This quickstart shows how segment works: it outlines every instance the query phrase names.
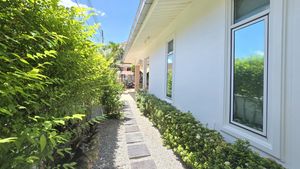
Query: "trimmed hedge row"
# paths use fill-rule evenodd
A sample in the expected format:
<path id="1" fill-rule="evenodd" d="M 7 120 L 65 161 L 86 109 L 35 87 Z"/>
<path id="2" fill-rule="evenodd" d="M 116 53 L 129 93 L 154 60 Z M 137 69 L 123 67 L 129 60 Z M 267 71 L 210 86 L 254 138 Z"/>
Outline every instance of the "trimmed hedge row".
<path id="1" fill-rule="evenodd" d="M 226 143 L 219 132 L 207 128 L 200 123 L 193 117 L 191 113 L 185 113 L 181 112 L 167 102 L 160 100 L 154 96 L 143 92 L 138 92 L 137 98 L 138 106 L 145 116 L 147 116 L 160 131 L 164 140 L 165 145 L 170 148 L 181 157 L 183 161 L 193 168 L 198 169 L 239 169 L 246 168 L 251 169 L 255 168 L 260 169 L 283 169 L 283 167 L 275 162 L 269 159 L 261 157 L 256 153 L 252 151 L 248 142 L 240 140 L 237 140 L 234 144 Z"/>

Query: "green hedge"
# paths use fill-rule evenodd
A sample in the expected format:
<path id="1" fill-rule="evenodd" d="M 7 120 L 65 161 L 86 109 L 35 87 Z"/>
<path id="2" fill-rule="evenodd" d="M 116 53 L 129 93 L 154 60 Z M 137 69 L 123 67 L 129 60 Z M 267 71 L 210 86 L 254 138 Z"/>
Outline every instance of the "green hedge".
<path id="1" fill-rule="evenodd" d="M 181 157 L 184 162 L 189 166 L 196 169 L 236 169 L 247 168 L 251 169 L 255 168 L 260 169 L 281 169 L 284 167 L 269 159 L 261 157 L 256 153 L 252 151 L 248 142 L 240 140 L 237 140 L 234 144 L 226 143 L 219 132 L 207 128 L 200 123 L 193 117 L 191 113 L 185 113 L 181 112 L 168 103 L 159 99 L 152 95 L 140 92 L 137 97 L 138 106 L 145 116 L 147 116 L 160 131 L 164 140 L 165 144 Z"/>
<path id="2" fill-rule="evenodd" d="M 89 108 L 96 104 L 104 106 L 108 116 L 113 117 L 121 116 L 117 109 L 123 105 L 118 101 L 122 89 L 116 78 L 116 70 L 111 68 L 113 61 L 106 58 L 100 53 L 100 46 L 91 40 L 97 28 L 96 26 L 87 26 L 88 11 L 78 8 L 66 8 L 59 5 L 59 0 L 1 0 L 0 5 L 0 165 L 0 169 L 15 168 L 19 169 L 46 168 L 72 168 L 76 165 L 73 161 L 74 156 L 74 150 L 79 148 L 85 134 L 89 134 L 90 126 L 99 120 L 84 121 L 85 116 L 89 116 L 91 112 Z"/>

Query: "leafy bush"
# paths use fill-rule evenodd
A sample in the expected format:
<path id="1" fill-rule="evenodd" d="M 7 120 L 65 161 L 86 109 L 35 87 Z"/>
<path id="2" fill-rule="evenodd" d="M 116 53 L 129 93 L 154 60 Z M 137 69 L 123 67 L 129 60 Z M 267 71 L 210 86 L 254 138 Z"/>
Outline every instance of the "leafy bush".
<path id="1" fill-rule="evenodd" d="M 263 112 L 264 102 L 263 98 L 264 94 L 264 55 L 251 55 L 249 56 L 235 59 L 234 74 L 234 79 L 233 90 L 234 94 L 233 99 L 233 110 L 234 116 L 233 120 L 237 122 L 258 130 L 261 131 L 263 130 Z"/>
<path id="2" fill-rule="evenodd" d="M 152 95 L 140 92 L 137 97 L 138 106 L 145 116 L 147 116 L 160 131 L 164 140 L 165 144 L 169 147 L 181 157 L 183 161 L 193 168 L 198 169 L 236 169 L 247 168 L 251 169 L 255 168 L 262 169 L 266 168 L 269 169 L 281 169 L 284 168 L 272 160 L 261 157 L 256 153 L 252 151 L 248 142 L 240 140 L 237 140 L 234 144 L 226 143 L 219 132 L 207 128 L 200 123 L 193 117 L 191 113 L 185 113 L 181 112 L 166 102 L 158 99 Z"/>
<path id="3" fill-rule="evenodd" d="M 173 84 L 172 80 L 173 82 L 172 78 L 173 80 L 172 70 L 168 70 L 167 75 L 167 91 L 166 96 L 171 98 L 172 96 L 172 82 Z"/>
<path id="4" fill-rule="evenodd" d="M 119 96 L 121 88 L 116 79 L 116 71 L 111 68 L 112 61 L 105 58 L 99 53 L 99 46 L 90 40 L 97 26 L 85 26 L 87 10 L 78 8 L 67 8 L 58 5 L 58 0 L 6 0 L 0 2 L 0 127 L 0 168 L 31 168 L 35 166 L 43 168 L 72 168 L 76 164 L 72 162 L 73 154 L 72 150 L 77 147 L 82 133 L 92 125 L 91 121 L 82 121 L 84 117 L 90 114 L 89 107 L 100 104 L 107 108 L 107 113 L 118 114 L 118 108 L 120 107 Z"/>
<path id="5" fill-rule="evenodd" d="M 264 57 L 260 55 L 255 55 L 257 56 L 253 56 L 242 58 L 236 59 L 235 62 L 235 75 L 234 79 L 236 84 L 234 89 L 235 89 L 234 93 L 247 97 L 252 98 L 256 97 L 257 98 L 261 98 L 263 95 L 263 89 L 264 69 Z"/>

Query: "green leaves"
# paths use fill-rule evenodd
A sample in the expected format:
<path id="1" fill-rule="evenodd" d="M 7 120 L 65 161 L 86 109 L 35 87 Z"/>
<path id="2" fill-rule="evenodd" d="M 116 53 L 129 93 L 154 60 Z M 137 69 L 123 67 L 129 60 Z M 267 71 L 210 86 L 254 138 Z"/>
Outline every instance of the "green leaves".
<path id="1" fill-rule="evenodd" d="M 102 55 L 99 51 L 100 45 L 96 44 L 91 40 L 97 26 L 86 26 L 82 19 L 87 19 L 85 10 L 75 8 L 67 9 L 58 5 L 59 0 L 44 0 L 40 1 L 32 0 L 14 0 L 12 1 L 0 1 L 0 8 L 6 10 L 1 10 L 0 19 L 0 129 L 2 139 L 0 139 L 0 168 L 21 168 L 28 169 L 38 166 L 42 168 L 71 168 L 75 166 L 72 160 L 74 155 L 71 147 L 77 148 L 82 138 L 89 134 L 90 127 L 102 121 L 104 118 L 95 118 L 89 119 L 92 105 L 100 106 L 114 117 L 119 117 L 122 104 L 118 101 L 122 89 L 117 82 L 116 71 L 112 67 L 113 62 Z M 59 166 L 59 164 L 64 162 L 68 164 Z"/>
<path id="2" fill-rule="evenodd" d="M 41 153 L 45 148 L 47 143 L 47 139 L 46 139 L 45 135 L 41 135 L 39 142 L 40 143 L 40 147 Z"/>
<path id="3" fill-rule="evenodd" d="M 25 59 L 21 58 L 20 59 L 21 62 L 26 64 L 29 65 L 29 61 L 28 63 Z"/>
<path id="4" fill-rule="evenodd" d="M 265 57 L 257 55 L 259 56 L 245 57 L 247 58 L 236 59 L 235 64 L 235 70 L 234 68 L 235 74 L 235 80 L 237 85 L 235 85 L 235 93 L 246 97 L 254 97 L 261 98 L 263 95 L 263 90 L 262 92 L 263 87 L 264 65 L 264 58 Z"/>
<path id="5" fill-rule="evenodd" d="M 76 163 L 72 162 L 74 163 L 69 163 L 63 164 L 63 168 L 66 169 L 75 169 L 75 167 Z"/>
<path id="6" fill-rule="evenodd" d="M 71 118 L 82 120 L 84 116 L 85 118 L 85 115 L 83 114 L 75 114 L 71 116 L 73 117 Z"/>
<path id="7" fill-rule="evenodd" d="M 256 153 L 251 150 L 248 142 L 237 139 L 236 143 L 232 144 L 225 142 L 221 134 L 214 130 L 209 129 L 205 127 L 194 118 L 191 113 L 185 113 L 181 112 L 167 102 L 160 100 L 154 96 L 140 91 L 137 96 L 138 107 L 143 111 L 144 115 L 148 117 L 159 130 L 163 136 L 164 144 L 170 148 L 181 157 L 184 162 L 193 168 L 198 169 L 238 169 L 242 168 L 246 169 L 261 168 L 283 169 L 282 166 L 271 160 L 261 157 Z"/>
<path id="8" fill-rule="evenodd" d="M 8 110 L 4 108 L 1 108 L 0 106 L 0 113 L 4 115 L 12 115 L 12 113 Z"/>
<path id="9" fill-rule="evenodd" d="M 7 143 L 15 142 L 17 138 L 18 137 L 9 137 L 11 138 L 0 139 L 0 144 Z"/>

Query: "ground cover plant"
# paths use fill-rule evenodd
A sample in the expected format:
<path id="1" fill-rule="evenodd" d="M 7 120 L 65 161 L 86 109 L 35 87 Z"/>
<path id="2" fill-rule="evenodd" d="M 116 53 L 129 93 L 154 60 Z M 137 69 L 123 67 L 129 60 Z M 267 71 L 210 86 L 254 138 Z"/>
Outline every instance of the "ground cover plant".
<path id="1" fill-rule="evenodd" d="M 222 136 L 219 132 L 207 128 L 193 117 L 191 113 L 182 113 L 170 104 L 157 98 L 153 95 L 143 92 L 139 92 L 137 98 L 138 106 L 145 116 L 149 118 L 161 133 L 165 144 L 181 157 L 184 162 L 189 166 L 196 169 L 275 169 L 282 169 L 283 167 L 270 159 L 264 158 L 252 151 L 248 142 L 240 140 L 238 140 L 233 144 L 225 142 Z"/>
<path id="2" fill-rule="evenodd" d="M 118 101 L 122 87 L 117 83 L 115 70 L 111 67 L 113 61 L 102 56 L 98 45 L 90 40 L 98 26 L 86 26 L 85 22 L 89 15 L 85 9 L 77 8 L 67 8 L 58 5 L 59 0 L 1 0 L 0 5 L 0 168 L 54 168 L 73 168 L 77 165 L 72 161 L 74 157 L 74 151 L 79 145 L 84 134 L 89 132 L 92 125 L 100 121 L 102 117 L 87 118 L 90 114 L 90 108 L 94 105 L 101 105 L 105 108 L 107 117 L 119 117 L 119 109 L 122 104 Z"/>

